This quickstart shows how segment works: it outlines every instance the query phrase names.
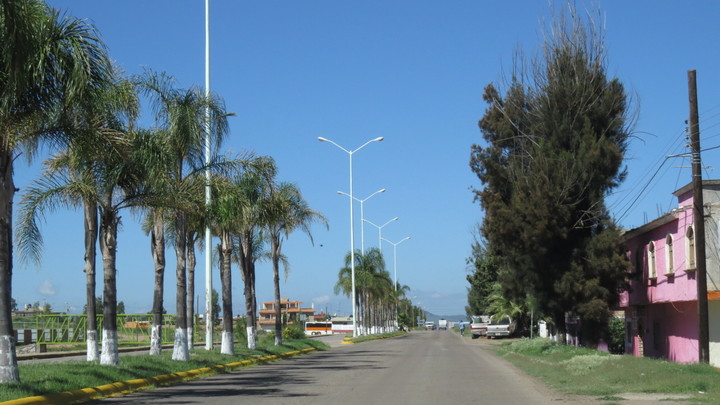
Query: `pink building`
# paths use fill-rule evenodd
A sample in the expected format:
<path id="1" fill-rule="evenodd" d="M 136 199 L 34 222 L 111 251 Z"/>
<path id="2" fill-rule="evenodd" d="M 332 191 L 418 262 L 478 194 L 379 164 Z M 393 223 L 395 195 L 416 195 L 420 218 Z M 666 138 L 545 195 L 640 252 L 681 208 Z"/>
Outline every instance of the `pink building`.
<path id="1" fill-rule="evenodd" d="M 695 236 L 693 228 L 693 194 L 691 183 L 673 193 L 678 199 L 678 206 L 670 212 L 640 227 L 624 232 L 624 244 L 631 265 L 630 289 L 621 295 L 620 306 L 625 311 L 626 329 L 626 353 L 641 356 L 664 358 L 674 362 L 687 363 L 697 362 L 699 358 Z M 703 196 L 705 207 L 706 259 L 710 325 L 710 363 L 720 367 L 720 267 L 718 263 L 718 226 L 720 203 L 720 180 L 705 180 L 703 184 Z"/>

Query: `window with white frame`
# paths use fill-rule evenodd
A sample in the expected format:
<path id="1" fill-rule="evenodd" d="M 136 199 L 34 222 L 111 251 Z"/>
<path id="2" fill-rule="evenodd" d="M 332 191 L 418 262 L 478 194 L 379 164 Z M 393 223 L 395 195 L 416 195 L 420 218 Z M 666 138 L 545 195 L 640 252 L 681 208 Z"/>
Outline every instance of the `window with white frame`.
<path id="1" fill-rule="evenodd" d="M 657 278 L 656 264 L 655 249 L 655 245 L 653 241 L 648 244 L 648 252 L 647 250 L 648 258 L 648 278 L 653 279 Z"/>
<path id="2" fill-rule="evenodd" d="M 671 234 L 666 235 L 665 258 L 665 274 L 670 275 L 674 274 L 674 258 L 673 239 Z"/>
<path id="3" fill-rule="evenodd" d="M 696 250 L 694 232 L 693 227 L 689 226 L 686 231 L 686 260 L 687 266 L 686 270 L 696 270 Z"/>

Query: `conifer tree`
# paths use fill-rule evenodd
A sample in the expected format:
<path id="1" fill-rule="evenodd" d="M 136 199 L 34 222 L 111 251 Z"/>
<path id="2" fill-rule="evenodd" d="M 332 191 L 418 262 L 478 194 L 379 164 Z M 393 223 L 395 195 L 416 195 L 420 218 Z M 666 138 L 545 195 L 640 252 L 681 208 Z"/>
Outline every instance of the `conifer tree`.
<path id="1" fill-rule="evenodd" d="M 627 264 L 619 244 L 619 233 L 606 208 L 604 199 L 625 177 L 622 163 L 630 132 L 628 103 L 624 88 L 618 79 L 607 77 L 604 46 L 601 33 L 592 30 L 599 25 L 583 20 L 573 9 L 554 22 L 542 46 L 542 55 L 527 70 L 519 65 L 504 96 L 492 84 L 486 87 L 483 97 L 489 106 L 478 124 L 486 144 L 472 146 L 471 167 L 485 187 L 474 192 L 485 211 L 482 233 L 488 242 L 488 250 L 500 265 L 499 281 L 510 299 L 531 298 L 540 311 L 550 316 L 564 338 L 566 315 L 580 317 L 587 332 L 587 341 L 591 343 L 598 338 L 598 326 L 606 320 L 624 282 Z"/>

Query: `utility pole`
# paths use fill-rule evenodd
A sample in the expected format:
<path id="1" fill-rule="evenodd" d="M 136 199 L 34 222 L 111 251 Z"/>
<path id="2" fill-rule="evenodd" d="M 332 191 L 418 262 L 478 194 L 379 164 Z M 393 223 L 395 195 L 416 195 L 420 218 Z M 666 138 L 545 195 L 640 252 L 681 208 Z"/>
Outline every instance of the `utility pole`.
<path id="1" fill-rule="evenodd" d="M 709 363 L 709 323 L 707 289 L 705 237 L 704 208 L 701 167 L 701 156 L 698 115 L 697 87 L 696 82 L 696 71 L 691 69 L 688 73 L 689 105 L 690 110 L 689 121 L 690 141 L 692 162 L 693 210 L 696 256 L 697 278 L 698 327 L 699 359 L 700 363 Z"/>

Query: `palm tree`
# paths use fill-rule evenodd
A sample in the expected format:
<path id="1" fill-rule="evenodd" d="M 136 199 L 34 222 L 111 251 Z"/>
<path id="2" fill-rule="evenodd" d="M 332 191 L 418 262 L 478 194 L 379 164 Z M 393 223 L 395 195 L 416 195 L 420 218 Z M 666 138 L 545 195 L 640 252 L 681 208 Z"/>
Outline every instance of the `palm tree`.
<path id="1" fill-rule="evenodd" d="M 12 207 L 15 190 L 13 179 L 13 165 L 19 149 L 23 148 L 31 155 L 39 142 L 50 139 L 56 141 L 67 139 L 68 134 L 51 127 L 51 116 L 82 97 L 110 76 L 111 66 L 102 43 L 93 27 L 73 17 L 60 17 L 59 13 L 38 0 L 2 0 L 0 4 L 0 110 L 0 383 L 19 382 L 11 315 L 12 251 Z"/>
<path id="2" fill-rule="evenodd" d="M 21 206 L 20 246 L 28 245 L 34 250 L 39 250 L 40 238 L 25 235 L 39 235 L 36 219 L 44 210 L 52 210 L 61 205 L 73 205 L 79 198 L 95 203 L 99 209 L 99 243 L 102 257 L 104 278 L 103 303 L 103 330 L 102 349 L 100 364 L 118 365 L 118 347 L 116 318 L 117 312 L 116 265 L 117 241 L 117 232 L 120 221 L 120 212 L 125 208 L 130 208 L 148 204 L 151 198 L 144 186 L 146 170 L 138 164 L 137 152 L 141 147 L 131 133 L 127 133 L 129 153 L 106 153 L 92 167 L 93 178 L 73 176 L 71 171 L 56 169 L 65 166 L 62 161 L 78 161 L 77 149 L 70 149 L 67 155 L 59 156 L 49 165 L 50 170 L 30 188 L 24 196 Z"/>
<path id="3" fill-rule="evenodd" d="M 218 248 L 219 253 L 222 297 L 223 329 L 221 345 L 221 353 L 230 355 L 234 354 L 233 331 L 232 290 L 231 261 L 233 254 L 233 232 L 238 229 L 242 211 L 243 200 L 236 182 L 226 178 L 218 178 L 213 187 L 215 194 L 212 199 L 211 214 L 214 234 L 219 235 L 220 241 Z"/>
<path id="4" fill-rule="evenodd" d="M 98 238 L 98 212 L 97 195 L 87 190 L 96 190 L 100 181 L 123 182 L 118 173 L 108 174 L 124 166 L 129 144 L 124 132 L 131 125 L 137 114 L 137 99 L 133 84 L 119 77 L 114 82 L 106 84 L 82 100 L 70 111 L 66 111 L 58 121 L 75 140 L 68 149 L 47 162 L 47 178 L 62 182 L 54 186 L 38 184 L 23 201 L 26 207 L 22 221 L 18 230 L 21 253 L 33 252 L 34 258 L 39 259 L 39 240 L 33 220 L 43 207 L 36 204 L 55 199 L 64 199 L 66 205 L 83 205 L 85 232 L 85 252 L 87 335 L 87 359 L 92 362 L 98 358 L 97 345 L 97 331 L 95 307 L 95 271 L 96 245 Z M 55 197 L 43 196 L 43 192 L 56 193 Z M 62 176 L 67 176 L 67 180 L 62 180 Z M 71 185 L 66 189 L 62 185 Z"/>
<path id="5" fill-rule="evenodd" d="M 385 269 L 384 259 L 378 248 L 371 248 L 365 252 L 355 251 L 355 260 L 356 304 L 358 308 L 358 318 L 356 322 L 361 324 L 362 333 L 374 330 L 373 326 L 377 326 L 379 322 L 378 318 L 381 306 L 385 305 L 388 296 L 392 296 L 392 285 L 389 274 Z M 342 292 L 348 297 L 351 293 L 351 256 L 349 252 L 345 258 L 345 266 L 340 270 L 335 288 L 335 294 Z"/>
<path id="6" fill-rule="evenodd" d="M 310 224 L 318 220 L 327 226 L 327 219 L 321 214 L 311 209 L 296 186 L 290 183 L 282 183 L 275 187 L 271 187 L 267 209 L 268 213 L 266 217 L 265 225 L 270 241 L 270 250 L 273 269 L 273 277 L 275 297 L 275 346 L 282 345 L 282 333 L 279 272 L 279 265 L 282 257 L 282 243 L 295 229 L 301 229 L 309 236 L 312 244 L 312 236 L 310 230 Z"/>
<path id="7" fill-rule="evenodd" d="M 204 159 L 206 108 L 210 116 L 208 140 L 216 152 L 228 130 L 227 115 L 224 104 L 217 96 L 207 97 L 198 89 L 178 90 L 173 87 L 173 79 L 167 75 L 147 72 L 140 82 L 147 95 L 152 99 L 158 124 L 168 135 L 166 147 L 173 160 L 164 176 L 158 179 L 163 182 L 165 188 L 173 198 L 170 219 L 176 236 L 174 246 L 176 257 L 176 327 L 172 359 L 186 362 L 189 358 L 187 328 L 187 248 L 188 217 L 192 212 L 192 206 L 177 206 L 184 201 L 191 201 L 193 195 L 197 195 L 193 180 L 195 176 L 201 175 L 206 166 Z"/>
<path id="8" fill-rule="evenodd" d="M 237 233 L 237 255 L 240 266 L 244 287 L 247 322 L 246 328 L 247 338 L 247 347 L 252 350 L 256 348 L 257 303 L 255 289 L 255 262 L 261 256 L 260 251 L 263 239 L 260 231 L 267 221 L 267 196 L 276 172 L 274 161 L 268 157 L 260 157 L 255 160 L 255 164 L 241 177 L 237 183 L 239 196 L 242 202 Z"/>

